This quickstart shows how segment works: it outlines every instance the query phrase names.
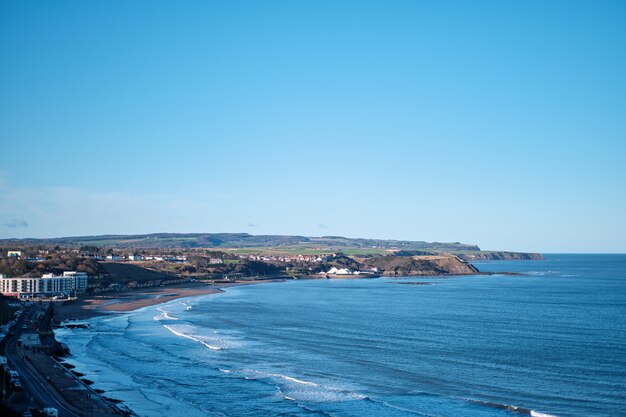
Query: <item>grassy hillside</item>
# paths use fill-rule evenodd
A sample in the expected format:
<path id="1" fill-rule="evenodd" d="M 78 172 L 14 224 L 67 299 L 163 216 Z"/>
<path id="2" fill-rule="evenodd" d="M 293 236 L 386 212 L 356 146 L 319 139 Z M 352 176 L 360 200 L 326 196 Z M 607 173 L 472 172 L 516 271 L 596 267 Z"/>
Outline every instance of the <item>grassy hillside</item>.
<path id="1" fill-rule="evenodd" d="M 386 250 L 417 250 L 442 252 L 463 251 L 479 251 L 478 246 L 456 242 L 450 243 L 352 238 L 336 236 L 309 237 L 303 236 L 265 235 L 252 235 L 245 233 L 193 233 L 187 234 L 165 233 L 157 233 L 144 235 L 111 235 L 68 237 L 44 239 L 15 239 L 0 241 L 3 245 L 36 244 L 71 245 L 79 246 L 90 245 L 123 249 L 128 248 L 220 248 L 253 249 L 257 251 L 264 248 L 284 249 L 301 253 L 312 250 L 329 252 L 341 250 L 345 252 L 349 250 L 355 253 L 382 253 Z"/>

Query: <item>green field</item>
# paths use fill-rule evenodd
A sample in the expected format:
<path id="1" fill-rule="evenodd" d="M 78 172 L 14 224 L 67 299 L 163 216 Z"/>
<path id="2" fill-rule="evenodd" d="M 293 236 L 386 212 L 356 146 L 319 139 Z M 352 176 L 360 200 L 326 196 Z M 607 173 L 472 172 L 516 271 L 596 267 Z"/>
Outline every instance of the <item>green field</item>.
<path id="1" fill-rule="evenodd" d="M 247 233 L 157 233 L 144 235 L 109 235 L 69 237 L 45 239 L 21 239 L 4 241 L 12 246 L 16 244 L 91 245 L 121 249 L 162 248 L 174 249 L 207 248 L 221 248 L 225 250 L 230 248 L 251 250 L 257 252 L 262 248 L 273 253 L 278 252 L 288 254 L 296 252 L 314 254 L 336 252 L 340 250 L 350 254 L 370 254 L 385 253 L 385 249 L 390 250 L 394 249 L 428 251 L 467 251 L 480 250 L 478 246 L 452 242 L 445 243 L 439 242 L 412 241 L 358 238 L 349 238 L 338 236 L 331 236 L 311 237 L 295 235 L 251 235 Z"/>
<path id="2" fill-rule="evenodd" d="M 390 252 L 386 249 L 376 248 L 336 247 L 331 247 L 315 248 L 300 246 L 293 247 L 264 247 L 228 249 L 228 252 L 240 255 L 253 254 L 284 255 L 288 256 L 303 255 L 316 255 L 331 254 L 340 252 L 349 255 L 366 255 L 385 254 Z"/>

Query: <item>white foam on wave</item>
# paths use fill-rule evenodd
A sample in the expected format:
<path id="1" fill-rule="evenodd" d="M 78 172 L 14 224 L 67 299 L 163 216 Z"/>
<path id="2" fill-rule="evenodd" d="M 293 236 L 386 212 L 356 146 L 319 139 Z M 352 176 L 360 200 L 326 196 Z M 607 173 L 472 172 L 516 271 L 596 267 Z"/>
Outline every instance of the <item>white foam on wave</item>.
<path id="1" fill-rule="evenodd" d="M 292 376 L 275 373 L 246 369 L 243 371 L 245 379 L 268 379 L 277 385 L 278 392 L 282 398 L 291 401 L 318 402 L 331 402 L 359 400 L 368 398 L 360 394 L 340 388 L 321 384 L 316 382 L 300 379 Z"/>
<path id="2" fill-rule="evenodd" d="M 531 417 L 557 417 L 557 416 L 550 414 L 542 413 L 537 411 L 531 410 L 530 413 Z"/>
<path id="3" fill-rule="evenodd" d="M 188 329 L 192 326 L 183 326 L 163 325 L 167 330 L 176 335 L 181 337 L 186 338 L 199 343 L 212 350 L 221 350 L 222 347 L 209 344 L 206 337 L 197 335 L 195 335 L 191 332 L 185 332 L 184 328 Z"/>
<path id="4" fill-rule="evenodd" d="M 545 271 L 531 271 L 525 272 L 526 275 L 535 276 L 555 275 L 557 275 L 561 273 L 560 271 L 552 270 L 549 270 Z"/>
<path id="5" fill-rule="evenodd" d="M 152 318 L 155 319 L 153 320 L 160 321 L 165 319 L 170 320 L 179 320 L 178 318 L 171 316 L 169 312 L 162 307 L 158 307 L 157 309 L 161 314 Z"/>
<path id="6" fill-rule="evenodd" d="M 267 374 L 274 377 L 276 377 L 281 378 L 287 381 L 299 384 L 317 387 L 320 387 L 320 385 L 316 383 L 309 381 L 300 380 L 296 378 L 278 374 Z"/>
<path id="7" fill-rule="evenodd" d="M 555 415 L 540 412 L 526 408 L 518 406 L 500 403 L 490 402 L 468 398 L 459 398 L 459 399 L 484 406 L 511 411 L 519 414 L 534 417 L 558 417 Z"/>

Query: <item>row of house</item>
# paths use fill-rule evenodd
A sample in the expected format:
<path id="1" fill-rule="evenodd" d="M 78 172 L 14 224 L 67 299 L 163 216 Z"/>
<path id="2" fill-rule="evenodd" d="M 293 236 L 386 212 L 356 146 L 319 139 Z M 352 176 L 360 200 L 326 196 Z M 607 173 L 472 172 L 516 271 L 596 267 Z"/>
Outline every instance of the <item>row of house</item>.
<path id="1" fill-rule="evenodd" d="M 83 254 L 82 256 L 100 261 L 102 260 L 115 261 L 142 261 L 144 260 L 148 261 L 152 260 L 154 261 L 177 262 L 187 262 L 187 256 L 159 255 L 149 255 L 143 256 L 135 253 L 124 256 L 116 254 L 111 254 L 105 257 L 97 254 L 90 254 Z M 23 258 L 25 261 L 34 262 L 43 262 L 47 259 L 39 255 L 34 257 L 29 257 Z M 8 257 L 22 258 L 23 255 L 21 251 L 14 251 L 12 250 L 7 252 Z M 47 254 L 50 251 L 40 251 L 38 252 Z M 77 249 L 72 251 L 78 253 Z M 65 251 L 61 251 L 63 254 Z"/>
<path id="2" fill-rule="evenodd" d="M 249 255 L 239 255 L 240 258 L 245 259 L 257 261 L 274 262 L 302 262 L 311 263 L 324 262 L 328 259 L 328 255 L 298 255 L 290 256 L 268 255 L 257 255 L 251 254 Z"/>
<path id="3" fill-rule="evenodd" d="M 126 261 L 124 260 L 133 261 L 154 261 L 177 262 L 187 262 L 187 256 L 170 256 L 150 255 L 144 256 L 137 254 L 133 254 L 125 256 L 113 254 L 109 254 L 105 259 L 109 261 Z"/>
<path id="4" fill-rule="evenodd" d="M 21 298 L 68 296 L 74 293 L 81 293 L 85 292 L 88 286 L 88 276 L 85 272 L 65 271 L 62 275 L 44 274 L 41 278 L 33 277 L 20 277 L 10 278 L 0 275 L 0 293 L 6 296 L 11 296 Z"/>

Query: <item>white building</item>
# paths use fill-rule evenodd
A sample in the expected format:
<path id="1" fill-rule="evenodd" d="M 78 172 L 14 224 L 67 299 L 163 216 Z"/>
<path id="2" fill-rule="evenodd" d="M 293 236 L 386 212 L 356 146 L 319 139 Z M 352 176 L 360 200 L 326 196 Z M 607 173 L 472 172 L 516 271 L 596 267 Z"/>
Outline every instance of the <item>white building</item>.
<path id="1" fill-rule="evenodd" d="M 133 255 L 129 255 L 128 258 L 129 261 L 140 261 L 144 259 L 141 255 L 135 254 L 131 254 Z"/>
<path id="2" fill-rule="evenodd" d="M 352 271 L 346 268 L 339 269 L 335 267 L 332 267 L 327 273 L 327 274 L 336 275 L 352 275 L 353 273 Z"/>
<path id="3" fill-rule="evenodd" d="M 122 260 L 122 257 L 118 255 L 109 255 L 106 257 L 106 261 L 107 260 L 117 261 Z"/>
<path id="4" fill-rule="evenodd" d="M 68 295 L 74 292 L 80 293 L 86 291 L 88 284 L 88 278 L 87 273 L 71 271 L 66 271 L 62 275 L 56 276 L 52 274 L 45 274 L 40 278 L 22 277 L 12 278 L 0 277 L 0 291 L 3 295 L 20 297 L 39 296 L 46 296 L 63 293 Z"/>

